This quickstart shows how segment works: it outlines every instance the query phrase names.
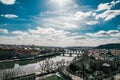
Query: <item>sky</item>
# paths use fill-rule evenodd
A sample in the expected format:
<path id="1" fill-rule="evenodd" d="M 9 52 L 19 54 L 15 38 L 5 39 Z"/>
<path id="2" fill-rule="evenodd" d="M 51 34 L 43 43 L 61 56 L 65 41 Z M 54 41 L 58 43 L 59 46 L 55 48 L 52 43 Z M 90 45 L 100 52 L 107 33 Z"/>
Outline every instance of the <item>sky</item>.
<path id="1" fill-rule="evenodd" d="M 25 45 L 29 45 L 50 46 L 64 46 L 62 47 L 69 46 L 97 46 L 102 44 L 115 43 L 120 43 L 120 0 L 0 0 L 0 44 L 8 44 Z"/>

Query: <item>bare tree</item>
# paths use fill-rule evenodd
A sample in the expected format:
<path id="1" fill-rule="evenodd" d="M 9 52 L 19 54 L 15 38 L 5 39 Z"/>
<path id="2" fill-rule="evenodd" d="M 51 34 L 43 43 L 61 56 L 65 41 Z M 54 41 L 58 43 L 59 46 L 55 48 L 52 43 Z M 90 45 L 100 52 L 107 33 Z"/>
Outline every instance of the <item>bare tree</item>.
<path id="1" fill-rule="evenodd" d="M 7 79 L 12 80 L 12 78 L 17 77 L 24 73 L 25 72 L 21 72 L 20 68 L 16 68 L 18 69 L 8 69 L 4 70 L 0 69 L 0 80 L 9 80 Z"/>

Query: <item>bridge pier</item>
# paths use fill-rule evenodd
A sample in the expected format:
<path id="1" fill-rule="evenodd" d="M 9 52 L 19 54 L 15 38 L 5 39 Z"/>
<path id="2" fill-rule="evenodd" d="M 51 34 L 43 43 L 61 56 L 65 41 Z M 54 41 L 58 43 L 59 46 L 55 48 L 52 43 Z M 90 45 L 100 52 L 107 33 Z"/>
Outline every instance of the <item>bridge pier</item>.
<path id="1" fill-rule="evenodd" d="M 83 50 L 72 50 L 66 49 L 65 52 L 62 53 L 62 56 L 65 56 L 65 54 L 68 54 L 70 57 L 73 56 L 74 53 L 77 57 L 80 57 L 83 52 Z"/>
<path id="2" fill-rule="evenodd" d="M 62 55 L 65 56 L 64 52 Z"/>

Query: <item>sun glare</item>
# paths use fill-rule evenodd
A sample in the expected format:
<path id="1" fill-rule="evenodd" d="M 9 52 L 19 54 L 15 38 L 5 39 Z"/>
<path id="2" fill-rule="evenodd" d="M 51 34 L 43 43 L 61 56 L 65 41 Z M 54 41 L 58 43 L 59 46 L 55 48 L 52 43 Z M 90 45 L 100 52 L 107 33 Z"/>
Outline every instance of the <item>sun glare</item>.
<path id="1" fill-rule="evenodd" d="M 52 4 L 53 5 L 56 7 L 58 7 L 62 9 L 63 8 L 64 8 L 72 2 L 72 0 L 50 0 L 50 1 Z"/>

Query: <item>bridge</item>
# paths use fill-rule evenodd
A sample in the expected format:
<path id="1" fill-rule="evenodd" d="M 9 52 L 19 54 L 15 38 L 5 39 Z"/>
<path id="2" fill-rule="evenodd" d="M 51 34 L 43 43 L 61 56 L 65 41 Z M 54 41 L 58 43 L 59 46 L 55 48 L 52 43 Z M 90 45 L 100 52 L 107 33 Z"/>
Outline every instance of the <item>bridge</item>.
<path id="1" fill-rule="evenodd" d="M 64 49 L 64 52 L 62 52 L 62 55 L 65 56 L 65 54 L 69 54 L 69 56 L 72 56 L 73 54 L 79 56 L 83 54 L 88 52 L 88 50 L 82 49 L 76 50 L 68 49 Z"/>

